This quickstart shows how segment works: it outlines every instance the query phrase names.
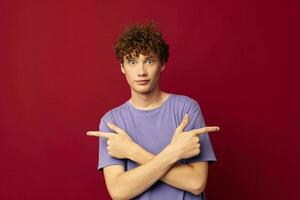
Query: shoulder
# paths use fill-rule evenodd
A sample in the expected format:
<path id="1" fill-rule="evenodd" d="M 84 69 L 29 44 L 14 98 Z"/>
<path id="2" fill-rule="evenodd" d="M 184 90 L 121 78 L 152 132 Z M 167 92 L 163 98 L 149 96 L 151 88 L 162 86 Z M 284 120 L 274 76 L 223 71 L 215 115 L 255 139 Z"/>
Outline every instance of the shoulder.
<path id="1" fill-rule="evenodd" d="M 178 94 L 173 94 L 174 104 L 177 106 L 190 110 L 200 109 L 200 106 L 198 102 L 193 98 L 186 95 Z"/>
<path id="2" fill-rule="evenodd" d="M 114 119 L 118 116 L 119 116 L 126 111 L 126 103 L 128 102 L 126 102 L 122 104 L 109 110 L 102 116 L 102 120 L 108 121 L 106 120 L 114 121 Z"/>

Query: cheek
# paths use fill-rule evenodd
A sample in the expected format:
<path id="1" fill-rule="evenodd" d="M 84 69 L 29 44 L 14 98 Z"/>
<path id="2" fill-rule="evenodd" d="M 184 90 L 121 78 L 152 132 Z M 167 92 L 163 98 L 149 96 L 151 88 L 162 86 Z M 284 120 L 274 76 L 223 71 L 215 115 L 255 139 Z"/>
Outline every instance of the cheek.
<path id="1" fill-rule="evenodd" d="M 130 82 L 134 82 L 135 78 L 133 74 L 127 73 L 126 76 L 127 81 Z"/>
<path id="2" fill-rule="evenodd" d="M 152 77 L 157 79 L 158 77 L 159 79 L 160 73 L 161 73 L 159 69 L 155 69 L 151 74 L 152 74 Z"/>

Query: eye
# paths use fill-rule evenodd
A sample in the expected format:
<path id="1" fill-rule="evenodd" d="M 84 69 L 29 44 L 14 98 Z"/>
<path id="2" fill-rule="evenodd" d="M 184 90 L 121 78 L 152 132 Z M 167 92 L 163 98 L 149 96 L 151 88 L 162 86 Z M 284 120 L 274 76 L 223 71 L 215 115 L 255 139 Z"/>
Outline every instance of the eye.
<path id="1" fill-rule="evenodd" d="M 149 59 L 145 62 L 148 64 L 153 64 L 153 60 L 151 59 Z"/>
<path id="2" fill-rule="evenodd" d="M 137 62 L 134 60 L 129 60 L 128 63 L 132 65 L 133 65 Z"/>

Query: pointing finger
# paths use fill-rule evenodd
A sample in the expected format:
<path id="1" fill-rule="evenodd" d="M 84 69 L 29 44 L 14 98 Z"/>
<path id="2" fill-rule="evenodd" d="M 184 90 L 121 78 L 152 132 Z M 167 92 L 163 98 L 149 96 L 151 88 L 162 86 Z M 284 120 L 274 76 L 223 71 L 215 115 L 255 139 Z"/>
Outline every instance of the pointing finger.
<path id="1" fill-rule="evenodd" d="M 111 133 L 106 132 L 94 131 L 88 131 L 86 134 L 89 136 L 93 136 L 100 137 L 108 139 L 111 137 Z"/>
<path id="2" fill-rule="evenodd" d="M 202 128 L 196 129 L 195 129 L 187 132 L 193 135 L 199 135 L 204 133 L 213 132 L 219 131 L 221 129 L 217 126 L 209 126 L 205 127 Z"/>

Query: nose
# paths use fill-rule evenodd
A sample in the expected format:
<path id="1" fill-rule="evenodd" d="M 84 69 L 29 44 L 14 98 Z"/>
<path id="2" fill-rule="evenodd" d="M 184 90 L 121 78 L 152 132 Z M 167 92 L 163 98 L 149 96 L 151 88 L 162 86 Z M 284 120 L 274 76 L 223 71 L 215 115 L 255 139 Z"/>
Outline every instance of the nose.
<path id="1" fill-rule="evenodd" d="M 144 65 L 142 63 L 140 66 L 139 64 L 138 71 L 138 76 L 147 76 L 148 75 Z"/>

